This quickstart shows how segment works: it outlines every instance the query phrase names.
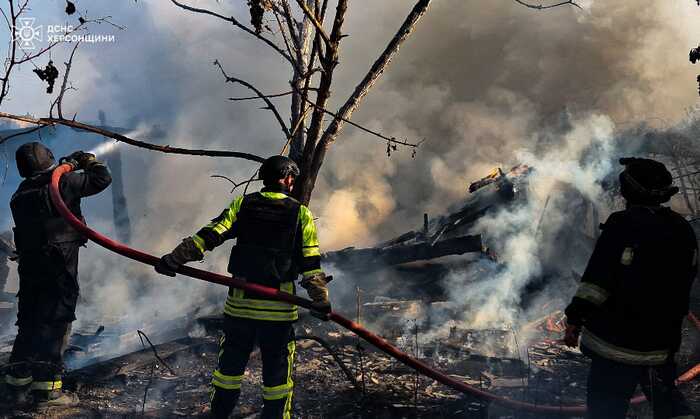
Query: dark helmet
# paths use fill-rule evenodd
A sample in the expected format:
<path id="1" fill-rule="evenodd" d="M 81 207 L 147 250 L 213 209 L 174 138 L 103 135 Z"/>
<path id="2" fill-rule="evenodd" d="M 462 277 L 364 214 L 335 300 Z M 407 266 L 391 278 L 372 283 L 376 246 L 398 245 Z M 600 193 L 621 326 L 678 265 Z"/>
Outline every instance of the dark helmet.
<path id="1" fill-rule="evenodd" d="M 30 142 L 19 147 L 16 152 L 16 164 L 21 177 L 28 178 L 49 170 L 53 168 L 56 164 L 54 156 L 50 149 L 38 142 Z"/>
<path id="2" fill-rule="evenodd" d="M 654 205 L 663 203 L 669 201 L 671 197 L 679 191 L 678 187 L 672 186 L 673 179 L 671 174 L 667 169 L 663 163 L 651 159 L 635 158 L 622 158 L 618 161 L 625 166 L 625 170 L 620 174 L 621 195 L 628 201 L 637 204 L 649 204 Z"/>
<path id="3" fill-rule="evenodd" d="M 259 179 L 263 180 L 265 185 L 271 185 L 281 179 L 283 179 L 290 175 L 295 176 L 293 177 L 299 176 L 300 172 L 299 168 L 295 162 L 289 158 L 284 156 L 276 155 L 265 160 L 259 170 Z"/>

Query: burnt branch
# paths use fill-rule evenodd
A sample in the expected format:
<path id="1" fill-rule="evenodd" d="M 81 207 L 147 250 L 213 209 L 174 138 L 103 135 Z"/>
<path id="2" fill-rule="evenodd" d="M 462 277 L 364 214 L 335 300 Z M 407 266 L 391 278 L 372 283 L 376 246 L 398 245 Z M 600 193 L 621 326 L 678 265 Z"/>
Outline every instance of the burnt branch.
<path id="1" fill-rule="evenodd" d="M 52 118 L 35 118 L 27 116 L 23 116 L 0 112 L 0 118 L 8 119 L 30 123 L 42 126 L 50 126 L 61 125 L 98 134 L 133 146 L 149 150 L 172 154 L 217 157 L 228 157 L 239 158 L 260 163 L 264 162 L 264 158 L 253 154 L 233 151 L 226 151 L 195 149 L 188 149 L 176 147 L 158 145 L 130 138 L 120 134 L 98 127 L 72 120 Z M 0 140 L 0 144 L 5 140 Z"/>
<path id="2" fill-rule="evenodd" d="M 347 366 L 337 352 L 328 342 L 318 336 L 307 334 L 296 335 L 296 340 L 312 340 L 316 342 L 322 346 L 333 358 L 345 375 L 350 383 L 352 384 L 356 391 L 361 392 L 362 388 L 357 380 L 354 375 Z"/>
<path id="3" fill-rule="evenodd" d="M 343 117 L 338 114 L 333 112 L 326 109 L 320 109 L 322 112 L 331 116 L 335 119 L 341 120 L 341 121 L 370 134 L 388 142 L 388 143 L 405 146 L 413 148 L 419 147 L 424 141 L 424 140 L 417 143 L 410 143 L 406 140 L 400 140 L 395 137 L 389 137 L 381 133 L 368 128 L 361 125 L 349 119 Z M 314 108 L 318 107 L 310 100 L 306 101 Z"/>
<path id="4" fill-rule="evenodd" d="M 268 97 L 251 84 L 241 79 L 229 76 L 227 74 L 218 60 L 215 60 L 213 64 L 219 68 L 226 81 L 227 82 L 240 84 L 253 91 L 259 98 L 265 102 L 267 106 L 264 109 L 270 110 L 274 115 L 280 125 L 283 132 L 288 139 L 291 135 L 289 130 L 274 104 L 270 101 Z"/>
<path id="5" fill-rule="evenodd" d="M 211 178 L 215 178 L 227 180 L 229 182 L 233 185 L 234 185 L 230 192 L 230 193 L 234 193 L 235 189 L 243 185 L 247 185 L 253 182 L 262 181 L 261 179 L 250 179 L 243 181 L 237 183 L 228 177 L 223 175 L 210 175 Z"/>
<path id="6" fill-rule="evenodd" d="M 198 8 L 181 3 L 176 0 L 170 0 L 173 4 L 183 9 L 191 12 L 213 16 L 223 20 L 229 22 L 240 29 L 263 42 L 273 49 L 294 66 L 295 66 L 294 59 L 274 42 L 258 33 L 253 29 L 241 23 L 235 18 L 233 16 L 227 17 L 212 11 L 206 9 Z"/>
<path id="7" fill-rule="evenodd" d="M 513 0 L 517 3 L 528 8 L 539 10 L 549 9 L 567 5 L 573 6 L 582 9 L 582 7 L 573 0 L 562 1 L 558 3 L 548 5 L 528 3 L 524 1 L 520 0 Z"/>
<path id="8" fill-rule="evenodd" d="M 52 118 L 54 106 L 57 110 L 58 118 L 63 119 L 62 106 L 62 102 L 66 91 L 68 90 L 67 85 L 69 74 L 72 66 L 72 62 L 76 51 L 80 44 L 79 40 L 75 45 L 70 55 L 68 62 L 64 63 L 66 67 L 62 84 L 60 91 L 57 97 L 51 106 L 49 114 Z"/>
<path id="9" fill-rule="evenodd" d="M 294 91 L 287 91 L 289 92 L 285 92 L 276 94 L 263 95 L 262 97 L 258 95 L 254 96 L 244 97 L 229 97 L 228 100 L 231 101 L 239 101 L 256 100 L 264 98 L 275 98 L 280 97 L 287 96 L 294 93 Z"/>

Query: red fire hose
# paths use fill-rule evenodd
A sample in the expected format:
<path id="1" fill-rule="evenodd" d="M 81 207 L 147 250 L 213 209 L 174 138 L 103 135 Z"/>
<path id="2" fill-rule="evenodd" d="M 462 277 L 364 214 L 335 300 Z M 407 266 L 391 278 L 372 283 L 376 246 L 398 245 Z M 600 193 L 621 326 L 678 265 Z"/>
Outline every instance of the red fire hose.
<path id="1" fill-rule="evenodd" d="M 463 393 L 467 393 L 511 409 L 533 412 L 548 413 L 556 413 L 580 416 L 584 414 L 586 409 L 585 405 L 568 406 L 542 405 L 515 400 L 478 389 L 434 369 L 425 363 L 406 354 L 385 340 L 352 321 L 332 311 L 329 319 L 350 330 L 368 342 L 389 355 L 425 375 L 445 385 Z M 59 182 L 62 175 L 71 171 L 73 166 L 63 164 L 54 170 L 51 181 L 50 196 L 59 213 L 76 229 L 91 240 L 109 250 L 131 259 L 153 266 L 159 262 L 159 258 L 117 242 L 91 229 L 81 222 L 69 209 L 64 202 L 59 191 Z M 249 293 L 269 299 L 288 302 L 311 310 L 311 301 L 306 299 L 270 288 L 246 282 L 235 278 L 193 268 L 186 265 L 177 270 L 180 274 L 205 281 L 242 289 Z"/>

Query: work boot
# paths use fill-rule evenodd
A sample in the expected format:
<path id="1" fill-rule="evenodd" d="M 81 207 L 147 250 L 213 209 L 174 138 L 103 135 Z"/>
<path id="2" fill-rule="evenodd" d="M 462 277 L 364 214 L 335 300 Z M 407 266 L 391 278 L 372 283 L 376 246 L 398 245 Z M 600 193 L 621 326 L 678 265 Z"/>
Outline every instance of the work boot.
<path id="1" fill-rule="evenodd" d="M 78 405 L 79 401 L 78 396 L 70 392 L 60 390 L 44 391 L 39 391 L 35 390 L 33 393 L 34 397 L 34 401 L 37 407 L 70 407 Z"/>

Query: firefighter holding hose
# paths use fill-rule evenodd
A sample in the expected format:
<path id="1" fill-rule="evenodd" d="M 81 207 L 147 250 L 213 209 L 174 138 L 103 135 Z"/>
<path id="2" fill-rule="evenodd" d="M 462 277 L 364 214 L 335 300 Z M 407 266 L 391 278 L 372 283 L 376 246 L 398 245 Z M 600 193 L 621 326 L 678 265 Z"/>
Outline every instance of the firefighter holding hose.
<path id="1" fill-rule="evenodd" d="M 689 309 L 690 289 L 697 273 L 698 247 L 693 229 L 681 215 L 662 205 L 679 191 L 672 184 L 672 176 L 662 163 L 650 159 L 624 158 L 619 162 L 626 167 L 620 175 L 621 194 L 626 201 L 626 209 L 612 214 L 601 227 L 602 231 L 576 293 L 566 311 L 568 325 L 565 338 L 566 344 L 573 347 L 579 344 L 583 353 L 592 359 L 587 390 L 588 419 L 625 418 L 630 399 L 639 383 L 652 406 L 655 419 L 694 417 L 674 382 L 676 377 L 674 355 L 680 347 L 682 322 Z"/>
<path id="2" fill-rule="evenodd" d="M 237 197 L 221 214 L 191 237 L 186 238 L 170 253 L 162 257 L 155 271 L 172 276 L 185 263 L 202 259 L 204 254 L 231 238 L 238 240 L 231 253 L 228 270 L 231 274 L 248 282 L 278 289 L 291 294 L 295 293 L 295 280 L 302 274 L 301 286 L 305 288 L 313 301 L 317 317 L 325 318 L 330 309 L 326 277 L 321 268 L 318 238 L 312 215 L 308 208 L 289 196 L 293 188 L 295 179 L 300 173 L 298 166 L 288 157 L 274 156 L 265 160 L 258 173 L 265 187 L 259 192 Z M 256 298 L 239 289 L 230 288 L 225 306 L 224 335 L 221 340 L 217 369 L 213 372 L 211 391 L 211 413 L 214 418 L 228 418 L 237 402 L 246 365 L 255 344 L 260 347 L 263 366 L 263 419 L 291 418 L 291 407 L 293 388 L 292 374 L 295 351 L 295 338 L 293 324 L 298 318 L 298 308 L 288 303 Z"/>
<path id="3" fill-rule="evenodd" d="M 19 173 L 24 179 L 11 199 L 10 206 L 15 225 L 14 239 L 19 257 L 18 327 L 9 362 L 10 366 L 5 378 L 4 402 L 19 406 L 34 401 L 41 405 L 69 405 L 77 402 L 76 397 L 62 392 L 63 355 L 67 344 L 79 294 L 78 275 L 78 249 L 86 243 L 86 239 L 58 214 L 49 196 L 49 186 L 52 172 L 57 166 L 52 152 L 41 143 L 31 142 L 20 146 L 16 152 L 16 162 Z M 71 211 L 81 219 L 81 199 L 99 193 L 111 184 L 110 171 L 91 154 L 78 151 L 60 161 L 83 171 L 66 174 L 61 180 L 60 192 Z"/>

